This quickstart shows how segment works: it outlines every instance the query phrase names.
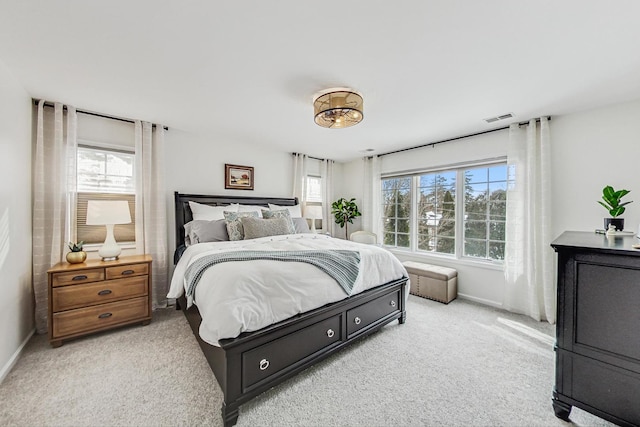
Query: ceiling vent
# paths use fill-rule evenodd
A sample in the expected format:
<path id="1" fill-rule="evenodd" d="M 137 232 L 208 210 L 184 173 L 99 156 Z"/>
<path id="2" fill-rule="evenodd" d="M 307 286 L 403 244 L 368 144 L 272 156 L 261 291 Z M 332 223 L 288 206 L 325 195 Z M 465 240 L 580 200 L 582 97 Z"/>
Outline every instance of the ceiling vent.
<path id="1" fill-rule="evenodd" d="M 487 118 L 483 120 L 488 123 L 493 123 L 502 120 L 508 119 L 514 117 L 512 113 L 503 114 L 503 115 Z"/>

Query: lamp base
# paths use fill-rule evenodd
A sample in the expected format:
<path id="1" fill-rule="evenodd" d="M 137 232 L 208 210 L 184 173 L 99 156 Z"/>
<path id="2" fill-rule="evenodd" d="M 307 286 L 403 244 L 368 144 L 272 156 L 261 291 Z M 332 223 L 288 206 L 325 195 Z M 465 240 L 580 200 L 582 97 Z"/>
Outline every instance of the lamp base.
<path id="1" fill-rule="evenodd" d="M 311 225 L 310 232 L 313 233 L 317 233 L 317 230 L 315 224 L 316 219 L 315 221 L 315 219 L 311 219 Z"/>
<path id="2" fill-rule="evenodd" d="M 104 261 L 110 261 L 118 259 L 118 258 L 121 253 L 121 249 L 114 239 L 113 230 L 114 224 L 106 224 L 107 231 L 107 235 L 103 246 L 99 249 L 98 254 L 102 259 Z"/>

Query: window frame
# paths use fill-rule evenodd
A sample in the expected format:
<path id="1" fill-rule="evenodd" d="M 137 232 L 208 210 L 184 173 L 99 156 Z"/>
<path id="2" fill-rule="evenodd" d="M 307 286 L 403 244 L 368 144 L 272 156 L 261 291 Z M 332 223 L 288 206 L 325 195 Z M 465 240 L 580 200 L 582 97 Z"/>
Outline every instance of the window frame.
<path id="1" fill-rule="evenodd" d="M 122 198 L 125 196 L 130 199 L 133 195 L 133 201 L 128 200 L 131 210 L 131 224 L 121 225 L 116 225 L 114 230 L 117 234 L 118 228 L 125 227 L 132 227 L 133 229 L 127 233 L 133 232 L 134 240 L 118 240 L 118 235 L 115 236 L 119 246 L 123 249 L 137 249 L 137 243 L 136 239 L 137 235 L 135 216 L 135 204 L 137 199 L 136 172 L 136 154 L 134 146 L 124 146 L 83 139 L 78 139 L 78 148 L 84 148 L 92 150 L 107 152 L 122 153 L 133 155 L 133 169 L 132 173 L 133 185 L 133 193 L 127 193 L 122 192 L 116 193 L 112 193 L 92 191 L 78 191 L 79 163 L 76 156 L 76 195 L 75 202 L 77 211 L 81 198 L 77 195 L 84 194 L 101 193 L 107 195 L 112 195 L 118 198 Z M 85 251 L 89 252 L 96 251 L 103 245 L 103 242 L 89 243 L 84 244 Z M 76 215 L 74 224 L 76 240 L 82 240 L 82 236 L 78 235 L 80 217 Z M 87 226 L 97 228 L 102 226 Z M 104 198 L 106 201 L 110 198 Z M 131 208 L 133 202 L 133 210 Z"/>
<path id="2" fill-rule="evenodd" d="M 465 209 L 465 170 L 477 168 L 487 168 L 500 165 L 506 167 L 506 182 L 507 190 L 511 186 L 512 177 L 508 170 L 507 157 L 494 158 L 414 170 L 401 172 L 385 173 L 381 175 L 381 189 L 383 180 L 387 179 L 411 177 L 410 243 L 409 247 L 392 246 L 383 244 L 386 249 L 400 254 L 428 258 L 439 258 L 467 264 L 478 265 L 501 269 L 504 264 L 504 260 L 477 257 L 464 255 Z M 455 220 L 455 253 L 451 254 L 422 250 L 418 249 L 418 222 L 419 180 L 421 175 L 456 171 Z M 380 219 L 382 224 L 384 216 L 383 200 L 381 200 L 381 214 Z M 384 240 L 384 226 L 381 231 Z M 505 225 L 506 223 L 506 204 L 505 206 Z"/>

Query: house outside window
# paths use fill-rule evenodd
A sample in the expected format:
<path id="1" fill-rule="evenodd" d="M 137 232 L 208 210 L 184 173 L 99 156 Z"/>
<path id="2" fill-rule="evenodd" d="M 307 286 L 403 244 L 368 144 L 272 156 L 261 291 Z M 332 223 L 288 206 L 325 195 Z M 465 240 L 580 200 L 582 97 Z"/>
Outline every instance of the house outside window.
<path id="1" fill-rule="evenodd" d="M 504 258 L 506 216 L 507 164 L 497 163 L 430 171 L 424 173 L 382 178 L 383 244 L 388 247 L 420 253 L 432 253 L 450 257 L 501 262 Z"/>
<path id="2" fill-rule="evenodd" d="M 126 200 L 129 205 L 132 220 L 130 224 L 115 225 L 114 232 L 116 241 L 124 243 L 129 242 L 135 242 L 135 178 L 134 174 L 135 152 L 117 149 L 104 148 L 96 146 L 80 145 L 77 151 L 77 216 L 76 225 L 78 241 L 83 241 L 87 244 L 96 244 L 104 242 L 106 235 L 106 230 L 104 226 L 86 225 L 87 200 Z"/>

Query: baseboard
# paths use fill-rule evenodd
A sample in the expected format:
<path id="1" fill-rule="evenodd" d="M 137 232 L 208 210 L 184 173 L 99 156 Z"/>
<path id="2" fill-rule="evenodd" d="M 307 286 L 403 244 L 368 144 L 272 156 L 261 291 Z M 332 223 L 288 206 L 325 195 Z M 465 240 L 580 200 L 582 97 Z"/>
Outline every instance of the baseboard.
<path id="1" fill-rule="evenodd" d="M 482 304 L 501 309 L 503 308 L 502 304 L 491 300 L 476 297 L 465 294 L 458 293 L 458 297 L 462 299 L 464 299 Z"/>
<path id="2" fill-rule="evenodd" d="M 17 361 L 23 349 L 32 336 L 33 336 L 35 332 L 35 328 L 31 330 L 31 331 L 23 341 L 13 355 L 3 367 L 0 371 L 0 384 L 3 382 L 5 378 L 9 373 Z"/>

